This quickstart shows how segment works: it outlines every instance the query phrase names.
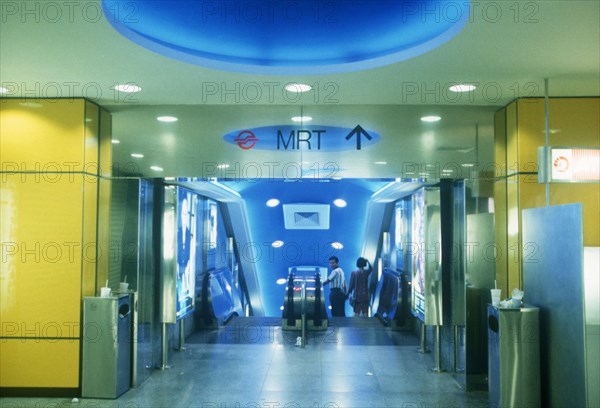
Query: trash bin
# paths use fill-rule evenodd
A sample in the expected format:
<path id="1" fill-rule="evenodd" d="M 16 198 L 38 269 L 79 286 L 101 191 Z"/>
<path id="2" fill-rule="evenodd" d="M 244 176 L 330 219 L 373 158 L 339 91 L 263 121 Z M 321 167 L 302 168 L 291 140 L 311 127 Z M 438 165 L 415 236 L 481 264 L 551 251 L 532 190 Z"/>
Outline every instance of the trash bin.
<path id="1" fill-rule="evenodd" d="M 132 290 L 122 291 L 118 290 L 112 292 L 115 296 L 119 296 L 125 294 L 129 296 L 130 307 L 131 311 L 131 342 L 130 340 L 131 348 L 131 368 L 130 387 L 135 388 L 138 384 L 138 380 L 137 376 L 138 372 L 138 347 L 137 349 L 138 341 L 138 323 L 137 298 L 138 296 L 137 291 Z"/>
<path id="2" fill-rule="evenodd" d="M 82 384 L 82 397 L 91 398 L 117 398 L 130 388 L 131 364 L 131 314 L 130 296 L 126 294 L 109 297 L 84 297 Z"/>
<path id="3" fill-rule="evenodd" d="M 540 372 L 539 349 L 539 308 L 526 306 L 521 308 L 499 308 L 488 304 L 488 370 L 489 408 L 496 408 L 516 407 L 523 408 L 538 408 L 540 404 Z"/>

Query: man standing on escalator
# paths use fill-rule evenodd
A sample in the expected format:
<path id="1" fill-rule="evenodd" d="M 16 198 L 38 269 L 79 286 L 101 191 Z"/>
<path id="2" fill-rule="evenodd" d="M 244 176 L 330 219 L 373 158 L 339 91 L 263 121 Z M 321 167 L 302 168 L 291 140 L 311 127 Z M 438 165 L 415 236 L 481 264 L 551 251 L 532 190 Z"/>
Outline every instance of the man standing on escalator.
<path id="1" fill-rule="evenodd" d="M 328 277 L 323 283 L 323 285 L 331 284 L 329 299 L 331 307 L 331 312 L 332 316 L 345 317 L 345 302 L 347 297 L 346 292 L 346 282 L 344 273 L 339 264 L 339 259 L 335 256 L 329 257 L 329 264 L 332 270 Z"/>

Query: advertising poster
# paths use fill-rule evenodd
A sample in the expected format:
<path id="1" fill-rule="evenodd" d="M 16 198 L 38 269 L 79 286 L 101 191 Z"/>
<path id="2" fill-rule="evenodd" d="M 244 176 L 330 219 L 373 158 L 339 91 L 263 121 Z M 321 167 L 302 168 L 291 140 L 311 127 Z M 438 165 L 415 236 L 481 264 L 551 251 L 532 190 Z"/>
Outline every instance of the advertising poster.
<path id="1" fill-rule="evenodd" d="M 420 189 L 417 193 L 413 195 L 413 212 L 411 233 L 412 249 L 411 247 L 412 263 L 412 314 L 419 319 L 424 320 L 425 314 L 425 259 L 424 255 L 425 235 L 425 219 L 424 190 Z"/>
<path id="2" fill-rule="evenodd" d="M 176 317 L 178 320 L 190 313 L 194 308 L 195 281 L 197 240 L 198 234 L 198 221 L 196 216 L 198 203 L 198 196 L 187 190 L 180 188 L 178 189 L 177 212 L 177 271 L 176 290 L 177 294 L 176 311 Z"/>
<path id="3" fill-rule="evenodd" d="M 207 265 L 208 270 L 216 269 L 219 263 L 217 257 L 218 228 L 218 207 L 216 202 L 211 200 L 207 200 L 206 218 L 207 226 Z"/>
<path id="4" fill-rule="evenodd" d="M 404 255 L 402 250 L 403 242 L 405 239 L 404 233 L 405 234 L 403 222 L 404 222 L 404 212 L 402 207 L 402 203 L 397 203 L 395 207 L 394 222 L 394 250 L 396 257 L 396 270 L 404 271 L 405 267 L 404 262 Z"/>

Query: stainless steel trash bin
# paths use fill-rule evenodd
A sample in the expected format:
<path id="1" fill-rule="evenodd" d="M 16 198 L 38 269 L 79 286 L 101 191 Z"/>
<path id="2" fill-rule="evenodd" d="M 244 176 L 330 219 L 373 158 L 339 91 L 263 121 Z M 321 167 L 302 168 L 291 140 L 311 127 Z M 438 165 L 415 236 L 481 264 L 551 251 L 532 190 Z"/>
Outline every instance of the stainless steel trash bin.
<path id="1" fill-rule="evenodd" d="M 488 304 L 488 372 L 489 408 L 511 407 L 526 408 L 540 408 L 540 372 L 539 349 L 539 309 L 535 307 L 509 308 L 498 308 Z"/>
<path id="2" fill-rule="evenodd" d="M 82 397 L 91 398 L 117 398 L 130 388 L 131 362 L 131 333 L 132 315 L 129 295 L 123 294 L 118 296 L 106 297 L 84 297 L 82 384 Z"/>
<path id="3" fill-rule="evenodd" d="M 138 379 L 137 375 L 138 371 L 138 333 L 138 321 L 137 300 L 138 296 L 137 291 L 130 290 L 126 291 L 117 291 L 111 291 L 115 296 L 128 295 L 130 299 L 129 298 L 131 313 L 131 362 L 131 374 L 130 387 L 133 388 L 137 387 L 138 383 Z"/>

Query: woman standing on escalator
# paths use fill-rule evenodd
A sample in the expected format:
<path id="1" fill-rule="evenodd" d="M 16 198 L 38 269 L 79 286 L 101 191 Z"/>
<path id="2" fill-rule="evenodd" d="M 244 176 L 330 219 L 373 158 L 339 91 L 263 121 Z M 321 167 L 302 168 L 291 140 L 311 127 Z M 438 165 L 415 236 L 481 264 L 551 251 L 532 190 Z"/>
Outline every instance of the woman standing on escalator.
<path id="1" fill-rule="evenodd" d="M 368 316 L 369 302 L 370 304 L 369 285 L 368 281 L 372 268 L 369 263 L 365 258 L 359 257 L 356 262 L 357 270 L 352 272 L 348 289 L 348 295 L 355 300 L 351 301 L 355 315 L 360 316 Z"/>

